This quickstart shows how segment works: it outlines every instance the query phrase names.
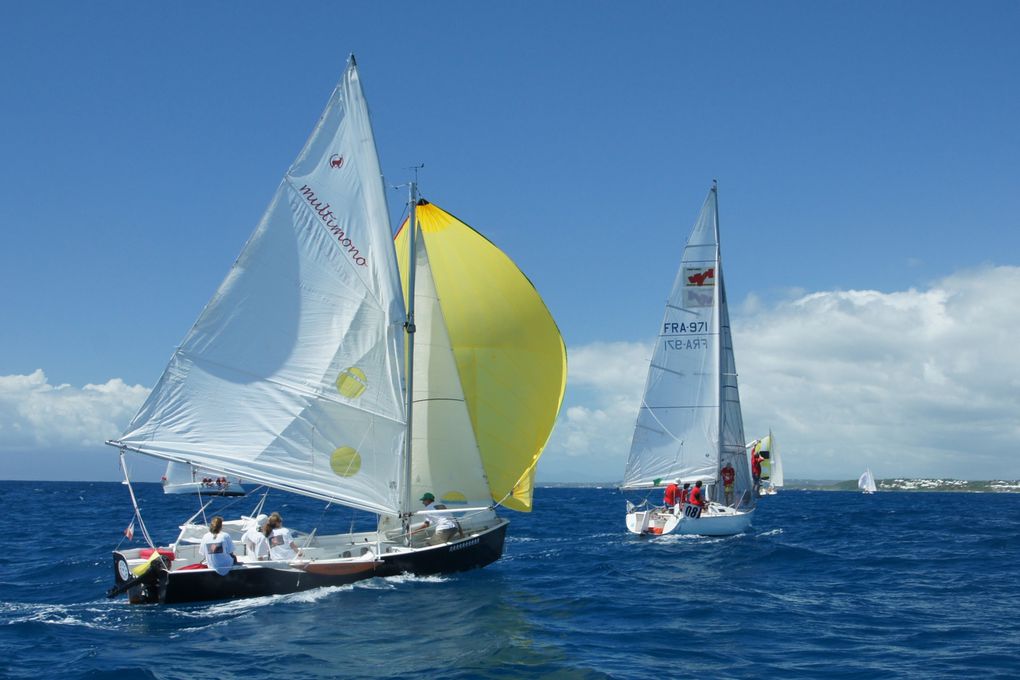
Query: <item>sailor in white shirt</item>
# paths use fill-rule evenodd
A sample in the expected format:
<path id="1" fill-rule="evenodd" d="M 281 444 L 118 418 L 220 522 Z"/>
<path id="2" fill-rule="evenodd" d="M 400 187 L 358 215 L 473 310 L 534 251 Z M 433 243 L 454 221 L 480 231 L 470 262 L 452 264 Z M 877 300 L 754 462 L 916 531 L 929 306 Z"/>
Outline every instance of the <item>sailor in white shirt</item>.
<path id="1" fill-rule="evenodd" d="M 300 556 L 302 552 L 294 541 L 291 531 L 283 526 L 282 518 L 277 512 L 273 512 L 267 521 L 267 528 L 272 527 L 271 532 L 267 534 L 271 559 L 275 560 L 288 561 Z"/>
<path id="2" fill-rule="evenodd" d="M 263 530 L 267 518 L 264 515 L 252 520 L 242 539 L 246 549 L 245 553 L 248 560 L 268 560 L 270 553 L 269 542 Z"/>
<path id="3" fill-rule="evenodd" d="M 226 575 L 235 563 L 233 540 L 229 534 L 222 530 L 223 520 L 221 516 L 214 516 L 211 520 L 209 525 L 210 531 L 204 535 L 201 541 L 199 552 L 204 558 L 206 565 L 215 570 L 220 575 Z"/>
<path id="4" fill-rule="evenodd" d="M 461 532 L 460 527 L 450 512 L 438 512 L 446 509 L 446 506 L 434 504 L 435 498 L 432 493 L 426 492 L 421 498 L 426 510 L 431 511 L 425 516 L 424 527 L 435 527 L 434 535 L 427 541 L 429 545 L 437 545 L 448 542 L 457 534 Z"/>

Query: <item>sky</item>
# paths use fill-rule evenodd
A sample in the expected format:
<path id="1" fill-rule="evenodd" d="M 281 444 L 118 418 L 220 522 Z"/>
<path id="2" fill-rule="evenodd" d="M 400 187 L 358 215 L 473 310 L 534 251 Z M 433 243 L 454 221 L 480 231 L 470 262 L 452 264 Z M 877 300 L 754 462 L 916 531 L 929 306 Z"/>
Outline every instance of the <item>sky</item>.
<path id="1" fill-rule="evenodd" d="M 403 184 L 418 163 L 422 195 L 478 229 L 514 259 L 539 290 L 563 333 L 570 363 L 565 401 L 538 471 L 538 482 L 621 480 L 651 350 L 687 237 L 713 179 L 718 179 L 722 247 L 746 435 L 775 434 L 788 479 L 851 479 L 869 465 L 878 477 L 1020 478 L 1020 344 L 1020 30 L 1017 2 L 561 2 L 217 3 L 43 2 L 0 5 L 0 477 L 11 479 L 119 479 L 117 455 L 101 442 L 121 433 L 244 245 L 285 171 L 308 136 L 351 52 L 356 55 L 388 184 Z M 403 213 L 403 189 L 389 195 L 394 227 Z M 142 467 L 155 481 L 159 466 Z"/>

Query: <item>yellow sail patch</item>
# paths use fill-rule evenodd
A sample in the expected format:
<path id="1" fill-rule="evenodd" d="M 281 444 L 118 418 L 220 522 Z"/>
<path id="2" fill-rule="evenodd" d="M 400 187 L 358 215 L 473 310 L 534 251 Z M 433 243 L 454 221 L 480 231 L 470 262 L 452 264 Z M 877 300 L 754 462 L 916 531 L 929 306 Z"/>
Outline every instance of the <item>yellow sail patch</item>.
<path id="1" fill-rule="evenodd" d="M 338 377 L 336 381 L 336 385 L 339 392 L 345 397 L 352 399 L 359 397 L 365 390 L 367 386 L 367 379 L 365 373 L 360 369 L 356 367 L 349 367 L 342 372 Z"/>
<path id="2" fill-rule="evenodd" d="M 529 280 L 503 252 L 469 226 L 434 205 L 425 202 L 416 208 L 420 233 L 428 251 L 431 269 L 492 498 L 515 510 L 530 511 L 535 466 L 552 431 L 563 398 L 566 376 L 566 352 L 562 337 L 548 309 Z M 407 288 L 407 221 L 396 236 L 396 247 L 406 300 Z"/>
<path id="3" fill-rule="evenodd" d="M 360 455 L 353 447 L 345 446 L 336 449 L 332 454 L 330 460 L 330 465 L 333 472 L 337 475 L 343 477 L 350 477 L 356 474 L 360 471 L 362 460 Z"/>

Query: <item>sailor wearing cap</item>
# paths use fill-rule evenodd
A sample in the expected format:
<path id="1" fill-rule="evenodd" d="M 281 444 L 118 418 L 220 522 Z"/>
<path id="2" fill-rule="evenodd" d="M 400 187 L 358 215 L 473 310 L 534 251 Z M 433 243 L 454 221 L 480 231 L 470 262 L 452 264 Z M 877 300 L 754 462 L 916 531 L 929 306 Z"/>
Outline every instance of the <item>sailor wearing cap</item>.
<path id="1" fill-rule="evenodd" d="M 458 524 L 451 514 L 447 512 L 438 512 L 447 509 L 445 505 L 435 503 L 435 496 L 430 492 L 426 492 L 420 499 L 429 513 L 425 516 L 425 527 L 435 527 L 434 535 L 427 541 L 429 545 L 437 545 L 448 542 L 452 537 L 460 531 Z"/>

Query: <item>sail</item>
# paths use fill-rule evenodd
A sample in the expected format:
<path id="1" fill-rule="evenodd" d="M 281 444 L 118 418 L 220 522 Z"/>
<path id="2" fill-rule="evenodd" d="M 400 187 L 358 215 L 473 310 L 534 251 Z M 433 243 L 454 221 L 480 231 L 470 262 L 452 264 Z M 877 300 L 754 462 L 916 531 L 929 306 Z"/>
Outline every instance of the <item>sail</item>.
<path id="1" fill-rule="evenodd" d="M 721 464 L 731 462 L 736 472 L 735 488 L 737 503 L 754 503 L 750 493 L 751 477 L 745 449 L 736 371 L 725 291 L 719 257 L 716 193 L 714 187 L 706 199 L 683 253 L 679 270 L 667 302 L 666 309 L 652 356 L 623 481 L 624 488 L 650 487 L 666 480 L 716 482 Z"/>
<path id="2" fill-rule="evenodd" d="M 874 493 L 877 489 L 873 475 L 869 467 L 865 471 L 860 477 L 858 481 L 858 487 L 866 493 Z"/>
<path id="3" fill-rule="evenodd" d="M 173 461 L 169 461 L 163 477 L 164 484 L 175 485 L 188 484 L 200 481 L 195 468 L 190 465 Z"/>
<path id="4" fill-rule="evenodd" d="M 460 382 L 454 354 L 429 262 L 427 245 L 420 240 L 416 247 L 414 364 L 413 397 L 413 426 L 411 464 L 411 499 L 418 499 L 426 492 L 432 492 L 439 502 L 451 507 L 459 506 L 476 507 L 492 504 L 463 388 Z"/>
<path id="5" fill-rule="evenodd" d="M 118 443 L 144 453 L 234 475 L 250 481 L 379 513 L 396 514 L 398 462 L 406 425 L 401 389 L 403 304 L 380 167 L 359 76 L 352 58 L 310 138 L 284 177 L 264 215 L 228 275 L 172 357 L 165 372 Z"/>
<path id="6" fill-rule="evenodd" d="M 419 249 L 425 251 L 438 305 L 417 307 L 423 299 L 416 293 L 416 324 L 430 308 L 434 327 L 441 313 L 455 366 L 442 369 L 444 382 L 452 382 L 450 394 L 459 386 L 470 422 L 456 425 L 459 430 L 470 426 L 490 500 L 500 501 L 513 510 L 530 511 L 535 466 L 550 435 L 563 397 L 566 375 L 566 351 L 557 326 L 532 284 L 506 255 L 473 229 L 436 206 L 422 201 L 417 211 L 421 239 Z M 447 422 L 447 433 L 429 424 L 429 434 L 419 441 L 420 411 L 418 373 L 420 333 L 415 334 L 415 382 L 413 476 L 426 465 L 439 469 L 432 459 L 447 455 L 441 435 L 452 436 L 453 416 Z M 459 485 L 469 489 L 478 468 L 467 464 L 451 468 L 440 488 Z M 407 271 L 407 221 L 397 235 L 397 251 L 402 271 Z M 434 364 L 447 354 L 434 345 L 430 362 Z M 428 414 L 438 413 L 439 405 L 429 393 Z M 411 486 L 413 491 L 425 490 L 416 479 Z M 458 434 L 458 441 L 468 441 L 468 433 Z M 422 279 L 416 272 L 416 289 Z M 451 378 L 455 367 L 456 381 Z"/>
<path id="7" fill-rule="evenodd" d="M 719 468 L 731 463 L 735 472 L 734 486 L 735 498 L 738 505 L 754 505 L 753 478 L 744 443 L 744 434 L 736 368 L 726 293 L 721 264 L 717 264 L 717 271 L 719 279 L 719 315 L 720 361 Z"/>
<path id="8" fill-rule="evenodd" d="M 770 470 L 770 482 L 772 487 L 777 488 L 783 487 L 785 482 L 784 478 L 781 455 L 776 445 L 774 437 L 771 432 L 762 440 L 761 449 L 769 452 Z"/>

